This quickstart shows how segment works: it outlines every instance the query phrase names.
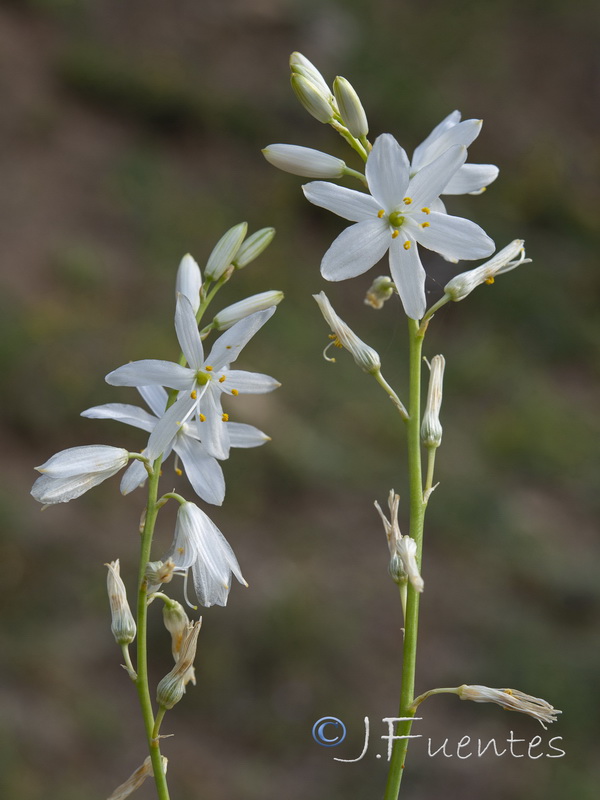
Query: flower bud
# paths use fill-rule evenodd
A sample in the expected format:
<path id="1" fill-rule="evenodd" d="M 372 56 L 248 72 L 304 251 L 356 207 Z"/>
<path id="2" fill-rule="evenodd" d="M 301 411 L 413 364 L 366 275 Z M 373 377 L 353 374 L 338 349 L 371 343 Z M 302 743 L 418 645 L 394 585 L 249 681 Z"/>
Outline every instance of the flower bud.
<path id="1" fill-rule="evenodd" d="M 201 624 L 201 619 L 187 626 L 175 666 L 159 683 L 157 689 L 157 701 L 159 705 L 168 710 L 181 700 L 185 691 L 186 684 L 193 679 L 193 662 L 196 654 L 197 640 Z"/>
<path id="2" fill-rule="evenodd" d="M 333 99 L 330 89 L 320 71 L 316 68 L 312 62 L 300 53 L 296 51 L 290 55 L 289 63 L 292 74 L 297 74 L 301 75 L 317 86 L 326 97 Z"/>
<path id="3" fill-rule="evenodd" d="M 108 566 L 107 587 L 112 619 L 111 630 L 118 645 L 125 645 L 130 643 L 134 640 L 136 633 L 136 625 L 128 604 L 125 586 L 120 576 L 120 563 L 118 559 L 104 566 Z"/>
<path id="4" fill-rule="evenodd" d="M 324 92 L 318 86 L 299 74 L 293 73 L 291 79 L 291 85 L 296 95 L 301 103 L 312 116 L 322 123 L 329 123 L 333 119 L 334 111 L 330 100 Z"/>
<path id="5" fill-rule="evenodd" d="M 476 702 L 493 702 L 508 710 L 514 710 L 531 716 L 539 721 L 542 727 L 546 728 L 545 723 L 555 722 L 557 715 L 563 712 L 556 709 L 546 701 L 512 689 L 498 689 L 477 685 L 461 685 L 457 693 L 461 700 L 470 700 Z"/>
<path id="6" fill-rule="evenodd" d="M 257 231 L 245 240 L 238 251 L 233 261 L 236 268 L 240 269 L 246 266 L 254 260 L 269 246 L 275 235 L 275 229 L 271 227 L 267 227 Z"/>
<path id="7" fill-rule="evenodd" d="M 205 276 L 215 281 L 220 278 L 231 264 L 239 250 L 247 231 L 247 222 L 242 222 L 228 230 L 221 238 L 212 250 L 205 269 Z"/>
<path id="8" fill-rule="evenodd" d="M 237 322 L 256 312 L 265 310 L 279 304 L 284 296 L 282 291 L 271 290 L 254 295 L 225 308 L 216 315 L 213 321 L 213 327 L 217 330 L 221 331 L 229 328 Z"/>
<path id="9" fill-rule="evenodd" d="M 378 310 L 382 309 L 384 304 L 394 293 L 395 289 L 395 285 L 389 276 L 379 276 L 374 280 L 365 297 L 364 303 Z"/>
<path id="10" fill-rule="evenodd" d="M 341 117 L 347 129 L 354 137 L 359 138 L 366 136 L 369 130 L 366 114 L 357 93 L 347 79 L 337 76 L 333 84 L 333 89 Z"/>
<path id="11" fill-rule="evenodd" d="M 482 283 L 493 284 L 496 276 L 512 270 L 522 264 L 530 263 L 531 259 L 525 258 L 524 240 L 516 239 L 482 265 L 474 269 L 460 274 L 451 279 L 444 288 L 445 294 L 453 301 L 457 302 L 463 299 Z"/>
<path id="12" fill-rule="evenodd" d="M 187 297 L 194 311 L 197 312 L 200 304 L 200 292 L 202 281 L 200 268 L 197 263 L 190 254 L 186 254 L 181 261 L 177 272 L 176 281 L 176 296 L 180 293 Z"/>
<path id="13" fill-rule="evenodd" d="M 445 358 L 441 355 L 435 355 L 432 360 L 430 370 L 430 377 L 428 391 L 427 401 L 421 428 L 421 440 L 424 446 L 430 448 L 435 448 L 439 447 L 442 437 L 442 427 L 439 418 L 442 400 L 443 384 L 443 377 L 445 365 Z"/>
<path id="14" fill-rule="evenodd" d="M 300 146 L 284 144 L 272 144 L 262 150 L 263 155 L 269 163 L 278 168 L 289 173 L 305 177 L 328 179 L 343 177 L 346 167 L 345 161 L 314 149 Z"/>
<path id="15" fill-rule="evenodd" d="M 323 291 L 317 295 L 313 295 L 327 323 L 333 332 L 331 344 L 324 350 L 324 355 L 327 360 L 335 361 L 335 358 L 328 358 L 325 353 L 330 346 L 343 347 L 347 349 L 353 357 L 357 365 L 366 372 L 370 374 L 378 373 L 382 365 L 378 353 L 361 340 L 335 312 Z"/>

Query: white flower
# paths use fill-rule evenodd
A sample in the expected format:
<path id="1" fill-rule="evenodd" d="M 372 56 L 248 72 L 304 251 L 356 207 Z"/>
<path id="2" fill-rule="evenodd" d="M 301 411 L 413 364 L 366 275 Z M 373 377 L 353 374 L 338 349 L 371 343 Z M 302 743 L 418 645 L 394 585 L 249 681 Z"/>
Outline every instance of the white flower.
<path id="1" fill-rule="evenodd" d="M 191 255 L 187 254 L 182 259 L 179 266 L 176 279 L 176 297 L 181 294 L 187 297 L 195 313 L 197 312 L 200 304 L 200 291 L 202 283 L 201 272 L 197 263 Z"/>
<path id="2" fill-rule="evenodd" d="M 31 493 L 34 498 L 45 505 L 67 502 L 80 496 L 116 473 L 126 465 L 129 459 L 129 452 L 122 448 L 100 445 L 74 447 L 58 452 L 42 465 L 35 469 L 43 474 L 34 483 Z"/>
<path id="3" fill-rule="evenodd" d="M 184 470 L 196 494 L 205 501 L 220 506 L 225 496 L 225 483 L 223 473 L 219 462 L 207 453 L 206 449 L 199 439 L 196 425 L 183 423 L 176 429 L 174 437 L 167 445 L 163 454 L 163 459 L 167 458 L 173 450 L 182 464 Z M 112 403 L 89 408 L 80 415 L 87 418 L 116 420 L 151 433 L 156 427 L 165 412 L 168 396 L 163 387 L 157 386 L 141 386 L 138 390 L 154 414 L 132 405 Z M 231 447 L 247 448 L 258 446 L 270 440 L 268 436 L 253 426 L 242 423 L 226 422 Z M 147 473 L 143 463 L 135 459 L 124 474 L 121 483 L 121 493 L 127 494 L 142 485 L 147 480 Z M 175 470 L 182 474 L 176 462 Z"/>
<path id="4" fill-rule="evenodd" d="M 470 700 L 476 702 L 493 702 L 508 710 L 517 711 L 531 716 L 539 721 L 542 727 L 546 728 L 545 723 L 555 722 L 558 714 L 562 713 L 543 699 L 534 697 L 514 689 L 498 689 L 477 685 L 461 685 L 457 693 L 461 700 Z"/>
<path id="5" fill-rule="evenodd" d="M 512 270 L 522 264 L 530 263 L 531 259 L 525 258 L 524 241 L 517 239 L 497 253 L 489 260 L 477 268 L 461 273 L 450 280 L 444 288 L 444 293 L 453 301 L 457 302 L 462 300 L 478 286 L 484 283 L 493 284 L 496 276 Z"/>
<path id="6" fill-rule="evenodd" d="M 200 604 L 207 607 L 214 605 L 226 606 L 231 584 L 232 573 L 240 583 L 247 586 L 234 553 L 224 536 L 217 527 L 199 507 L 187 501 L 179 506 L 173 543 L 164 560 L 171 559 L 175 564 L 177 569 L 185 572 L 191 568 L 194 586 Z"/>
<path id="7" fill-rule="evenodd" d="M 221 394 L 236 396 L 241 393 L 262 393 L 271 391 L 280 385 L 275 379 L 262 374 L 230 369 L 230 365 L 234 362 L 245 345 L 274 313 L 275 307 L 252 314 L 234 325 L 216 340 L 208 357 L 204 358 L 203 347 L 193 310 L 186 297 L 179 295 L 175 317 L 176 332 L 183 353 L 189 365 L 184 367 L 177 363 L 157 360 L 144 360 L 127 364 L 108 374 L 105 379 L 109 384 L 123 386 L 166 386 L 180 391 L 178 399 L 163 415 L 152 431 L 147 448 L 148 456 L 152 461 L 167 450 L 180 427 L 189 419 L 196 417 L 198 437 L 203 443 L 208 454 L 219 459 L 227 459 L 231 445 L 230 434 L 226 424 L 229 415 L 222 413 Z"/>
<path id="8" fill-rule="evenodd" d="M 390 134 L 383 134 L 375 142 L 366 164 L 366 176 L 371 195 L 324 182 L 314 182 L 304 186 L 304 193 L 311 202 L 356 223 L 339 235 L 324 256 L 321 266 L 323 277 L 334 282 L 361 275 L 373 266 L 389 251 L 390 271 L 401 298 L 406 314 L 413 319 L 421 319 L 425 310 L 425 273 L 418 254 L 417 243 L 448 258 L 469 260 L 484 257 L 493 252 L 494 243 L 477 224 L 467 220 L 432 211 L 431 206 L 452 177 L 464 163 L 467 153 L 465 146 L 452 146 L 411 178 L 409 162 L 405 152 Z"/>
<path id="9" fill-rule="evenodd" d="M 424 167 L 432 162 L 450 147 L 457 145 L 469 146 L 479 134 L 482 124 L 481 120 L 469 120 L 461 122 L 461 115 L 459 111 L 454 111 L 445 118 L 414 151 L 410 169 L 411 177 Z M 467 193 L 472 194 L 480 194 L 491 183 L 497 178 L 499 170 L 495 165 L 471 164 L 463 164 L 450 179 L 440 194 L 458 195 Z M 433 209 L 437 211 L 445 211 L 444 206 L 440 200 L 433 204 Z"/>
<path id="10" fill-rule="evenodd" d="M 266 160 L 275 167 L 292 174 L 313 178 L 339 178 L 344 175 L 346 168 L 345 162 L 341 159 L 311 148 L 281 143 L 268 145 L 262 152 Z"/>
<path id="11" fill-rule="evenodd" d="M 312 296 L 316 301 L 325 320 L 333 332 L 332 341 L 326 350 L 332 345 L 346 348 L 350 353 L 358 366 L 366 372 L 372 374 L 380 371 L 381 363 L 378 353 L 361 340 L 335 312 L 324 292 Z M 331 361 L 336 359 L 327 358 Z"/>

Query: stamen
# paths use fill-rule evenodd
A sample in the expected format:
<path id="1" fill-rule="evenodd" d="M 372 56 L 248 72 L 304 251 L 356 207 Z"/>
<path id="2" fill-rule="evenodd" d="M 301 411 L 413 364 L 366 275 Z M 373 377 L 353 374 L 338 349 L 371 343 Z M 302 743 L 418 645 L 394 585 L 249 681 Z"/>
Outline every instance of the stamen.
<path id="1" fill-rule="evenodd" d="M 412 241 L 408 240 L 404 242 L 403 247 L 405 250 L 409 250 L 411 247 L 411 242 Z"/>
<path id="2" fill-rule="evenodd" d="M 185 548 L 183 547 L 179 547 L 178 549 L 178 553 L 181 555 L 183 555 L 185 552 Z"/>
<path id="3" fill-rule="evenodd" d="M 223 383 L 226 379 L 226 376 L 224 375 L 222 375 L 218 380 L 219 383 Z"/>
<path id="4" fill-rule="evenodd" d="M 406 198 L 403 198 L 403 202 L 408 205 L 410 205 L 412 202 L 412 198 L 408 197 L 404 197 Z"/>
<path id="5" fill-rule="evenodd" d="M 384 209 L 380 209 L 382 210 L 379 210 L 378 215 L 377 213 L 378 218 L 382 218 L 385 214 L 385 210 Z"/>
<path id="6" fill-rule="evenodd" d="M 232 346 L 231 345 L 227 345 L 226 348 L 227 349 L 232 349 Z"/>
<path id="7" fill-rule="evenodd" d="M 421 223 L 421 227 L 424 228 L 430 227 L 430 223 L 426 222 L 422 222 L 424 223 Z"/>
<path id="8" fill-rule="evenodd" d="M 189 599 L 187 590 L 188 580 L 188 571 L 186 569 L 184 579 L 184 597 L 186 604 L 194 610 L 197 610 L 197 606 L 191 603 Z"/>
<path id="9" fill-rule="evenodd" d="M 324 359 L 332 363 L 336 363 L 336 359 L 333 357 L 328 357 L 327 352 L 331 346 L 336 346 L 336 341 L 332 341 L 324 348 L 323 353 L 323 355 Z"/>
<path id="10" fill-rule="evenodd" d="M 494 283 L 495 282 L 495 278 L 493 276 L 489 276 L 485 281 L 486 284 L 490 285 Z"/>
<path id="11" fill-rule="evenodd" d="M 399 231 L 398 230 L 394 230 L 392 234 L 392 238 L 394 239 L 398 237 L 399 233 Z"/>
<path id="12" fill-rule="evenodd" d="M 229 415 L 226 413 L 225 412 L 222 416 L 222 420 L 223 422 L 227 422 L 229 419 Z"/>
<path id="13" fill-rule="evenodd" d="M 233 396 L 238 396 L 239 392 L 237 389 L 233 389 L 232 388 L 231 393 Z"/>
<path id="14" fill-rule="evenodd" d="M 199 416 L 200 422 L 202 422 L 206 421 L 206 418 L 204 414 L 200 413 Z"/>
<path id="15" fill-rule="evenodd" d="M 421 210 L 423 213 L 430 214 L 430 209 L 427 207 L 423 207 Z"/>
<path id="16" fill-rule="evenodd" d="M 205 365 L 205 370 L 209 372 L 213 370 L 213 367 L 209 365 Z"/>
<path id="17" fill-rule="evenodd" d="M 192 399 L 196 400 L 197 398 L 197 392 L 198 391 L 194 390 L 190 393 L 191 400 Z"/>
<path id="18" fill-rule="evenodd" d="M 175 470 L 176 474 L 180 477 L 182 476 L 183 472 L 180 467 L 176 467 Z"/>

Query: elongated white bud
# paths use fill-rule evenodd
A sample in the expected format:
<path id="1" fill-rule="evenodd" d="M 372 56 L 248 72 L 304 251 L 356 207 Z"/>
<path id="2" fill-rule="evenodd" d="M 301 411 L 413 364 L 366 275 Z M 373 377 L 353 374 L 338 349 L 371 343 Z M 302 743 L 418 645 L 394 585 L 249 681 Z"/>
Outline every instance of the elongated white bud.
<path id="1" fill-rule="evenodd" d="M 312 62 L 300 53 L 296 51 L 290 55 L 289 63 L 292 74 L 299 74 L 305 77 L 319 88 L 324 95 L 333 99 L 330 89 L 320 71 L 316 68 Z"/>
<path id="2" fill-rule="evenodd" d="M 182 698 L 185 691 L 186 684 L 193 679 L 193 664 L 196 654 L 197 640 L 202 620 L 201 619 L 194 623 L 190 624 L 185 632 L 176 663 L 172 670 L 159 682 L 157 689 L 157 703 L 165 709 L 171 709 Z"/>
<path id="3" fill-rule="evenodd" d="M 316 84 L 299 74 L 293 73 L 291 79 L 291 85 L 298 99 L 308 112 L 321 123 L 329 123 L 333 118 L 334 110 L 328 97 Z"/>
<path id="4" fill-rule="evenodd" d="M 335 312 L 324 292 L 313 295 L 327 323 L 333 332 L 331 345 L 338 347 L 343 347 L 349 351 L 358 366 L 366 372 L 372 374 L 379 372 L 381 367 L 380 357 L 376 351 L 361 340 Z M 326 359 L 332 361 L 336 360 L 325 355 Z"/>
<path id="5" fill-rule="evenodd" d="M 205 276 L 215 281 L 220 278 L 233 261 L 239 250 L 246 235 L 247 229 L 247 222 L 242 222 L 228 230 L 221 238 L 214 248 L 209 257 L 205 270 Z"/>
<path id="6" fill-rule="evenodd" d="M 107 588 L 111 612 L 111 630 L 118 645 L 130 644 L 134 639 L 136 634 L 136 625 L 127 600 L 126 589 L 120 575 L 120 563 L 119 559 L 104 565 L 108 567 L 107 581 Z"/>
<path id="7" fill-rule="evenodd" d="M 266 227 L 257 231 L 246 239 L 242 244 L 233 261 L 236 268 L 240 269 L 246 266 L 254 260 L 269 246 L 275 235 L 275 229 L 272 227 Z"/>
<path id="8" fill-rule="evenodd" d="M 200 290 L 202 282 L 201 273 L 200 269 L 197 263 L 189 253 L 182 258 L 179 266 L 176 279 L 176 296 L 180 293 L 187 297 L 194 311 L 197 312 L 200 304 Z"/>
<path id="9" fill-rule="evenodd" d="M 258 311 L 261 311 L 277 305 L 284 297 L 283 292 L 274 290 L 257 294 L 229 306 L 222 310 L 214 317 L 213 324 L 214 328 L 220 331 L 228 329 L 237 322 Z"/>
<path id="10" fill-rule="evenodd" d="M 516 239 L 479 267 L 460 274 L 451 279 L 444 288 L 445 294 L 453 301 L 457 302 L 465 298 L 478 286 L 484 283 L 490 284 L 494 283 L 495 277 L 499 275 L 514 269 L 522 264 L 530 263 L 531 259 L 525 258 L 524 240 Z"/>
<path id="11" fill-rule="evenodd" d="M 274 166 L 289 173 L 305 177 L 329 179 L 342 177 L 346 168 L 345 162 L 338 158 L 314 149 L 300 146 L 285 144 L 272 144 L 262 150 L 265 159 Z"/>
<path id="12" fill-rule="evenodd" d="M 359 138 L 367 136 L 369 129 L 367 117 L 359 97 L 355 90 L 348 80 L 338 75 L 333 84 L 333 89 L 341 117 L 347 129 L 354 137 Z"/>
<path id="13" fill-rule="evenodd" d="M 461 685 L 457 693 L 460 699 L 483 703 L 488 702 L 496 703 L 507 710 L 517 711 L 531 716 L 539 721 L 542 727 L 546 728 L 545 723 L 551 723 L 556 721 L 557 715 L 562 713 L 543 699 L 534 697 L 514 689 L 499 689 L 476 685 Z"/>
<path id="14" fill-rule="evenodd" d="M 440 421 L 439 416 L 442 402 L 443 386 L 443 377 L 445 365 L 445 358 L 441 355 L 435 355 L 432 360 L 430 370 L 430 376 L 427 400 L 421 428 L 421 440 L 424 446 L 430 448 L 438 448 L 441 442 L 443 430 Z"/>
<path id="15" fill-rule="evenodd" d="M 389 276 L 379 276 L 374 280 L 365 297 L 364 303 L 375 309 L 379 310 L 383 308 L 385 302 L 393 296 L 395 289 L 395 285 Z"/>

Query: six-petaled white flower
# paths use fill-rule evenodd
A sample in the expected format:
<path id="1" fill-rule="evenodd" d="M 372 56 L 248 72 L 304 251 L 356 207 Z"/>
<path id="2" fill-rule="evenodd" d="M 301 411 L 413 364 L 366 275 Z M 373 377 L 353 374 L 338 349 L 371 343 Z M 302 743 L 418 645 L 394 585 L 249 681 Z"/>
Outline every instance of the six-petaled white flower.
<path id="1" fill-rule="evenodd" d="M 177 302 L 175 324 L 177 336 L 188 367 L 172 362 L 156 360 L 143 360 L 125 365 L 108 374 L 105 379 L 109 384 L 123 386 L 147 386 L 158 385 L 180 390 L 178 398 L 155 425 L 150 437 L 147 449 L 148 456 L 152 461 L 165 452 L 181 427 L 188 419 L 196 418 L 198 426 L 198 435 L 209 455 L 221 459 L 227 458 L 231 444 L 230 433 L 226 425 L 229 416 L 222 411 L 221 394 L 236 396 L 241 393 L 262 393 L 271 391 L 280 385 L 274 378 L 262 374 L 230 369 L 243 347 L 274 313 L 275 307 L 252 314 L 234 325 L 217 339 L 206 360 L 194 312 L 187 298 L 180 295 Z"/>
<path id="2" fill-rule="evenodd" d="M 493 253 L 494 243 L 480 227 L 471 221 L 431 210 L 433 203 L 466 160 L 467 148 L 460 145 L 450 147 L 411 178 L 409 161 L 405 152 L 391 134 L 382 134 L 375 142 L 366 164 L 366 173 L 370 194 L 319 181 L 304 185 L 304 192 L 309 201 L 355 223 L 339 235 L 324 256 L 321 266 L 323 277 L 334 282 L 361 275 L 373 266 L 389 251 L 390 271 L 401 298 L 406 314 L 413 319 L 420 319 L 425 311 L 425 273 L 418 254 L 417 243 L 450 259 L 478 259 Z"/>

